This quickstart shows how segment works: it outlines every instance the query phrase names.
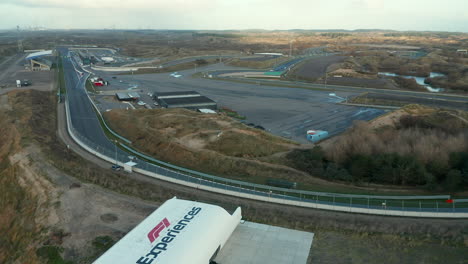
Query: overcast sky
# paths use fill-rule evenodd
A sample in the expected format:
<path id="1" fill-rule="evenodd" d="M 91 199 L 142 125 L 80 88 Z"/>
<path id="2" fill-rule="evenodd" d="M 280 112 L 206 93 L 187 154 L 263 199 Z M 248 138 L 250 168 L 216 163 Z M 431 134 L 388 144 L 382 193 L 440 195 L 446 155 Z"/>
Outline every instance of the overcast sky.
<path id="1" fill-rule="evenodd" d="M 0 29 L 11 29 L 19 25 L 23 27 L 42 27 L 60 29 L 86 28 L 147 29 L 321 29 L 358 29 L 369 28 L 409 30 L 458 31 L 468 32 L 468 0 L 194 0 L 190 1 L 186 0 L 0 0 Z"/>

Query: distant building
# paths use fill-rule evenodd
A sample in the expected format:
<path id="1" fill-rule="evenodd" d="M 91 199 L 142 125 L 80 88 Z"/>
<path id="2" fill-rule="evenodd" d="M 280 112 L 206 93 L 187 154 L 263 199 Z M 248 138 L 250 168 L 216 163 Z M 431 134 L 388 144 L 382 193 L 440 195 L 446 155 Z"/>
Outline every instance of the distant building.
<path id="1" fill-rule="evenodd" d="M 52 56 L 52 50 L 47 50 L 45 51 L 41 51 L 32 53 L 28 55 L 25 59 L 29 62 L 31 71 L 42 71 L 47 70 L 48 72 L 51 68 L 53 63 L 51 62 Z"/>
<path id="2" fill-rule="evenodd" d="M 200 109 L 204 109 L 217 110 L 217 103 L 210 99 L 202 95 L 195 91 L 177 91 L 175 92 L 155 92 L 153 95 L 154 99 L 161 107 L 168 108 L 180 108 L 195 109 L 193 110 Z"/>
<path id="3" fill-rule="evenodd" d="M 179 91 L 175 92 L 157 92 L 153 95 L 155 100 L 168 99 L 178 98 L 197 97 L 201 96 L 198 92 L 194 91 Z"/>
<path id="4" fill-rule="evenodd" d="M 101 57 L 101 60 L 106 63 L 110 63 L 115 61 L 114 58 L 110 57 Z"/>
<path id="5" fill-rule="evenodd" d="M 199 111 L 197 112 L 208 114 L 216 114 L 216 111 L 210 109 L 200 108 L 196 110 Z"/>
<path id="6" fill-rule="evenodd" d="M 117 99 L 120 101 L 134 101 L 139 99 L 140 97 L 140 95 L 138 93 L 134 92 L 125 93 L 121 92 L 122 93 L 117 93 L 115 94 Z"/>
<path id="7" fill-rule="evenodd" d="M 141 264 L 182 264 L 186 263 L 197 264 L 221 263 L 226 264 L 251 263 L 277 263 L 306 264 L 309 257 L 314 235 L 311 233 L 240 220 L 243 215 L 239 206 L 231 213 L 219 206 L 198 202 L 178 199 L 174 197 L 163 204 L 97 259 L 92 264 L 136 263 Z"/>
<path id="8" fill-rule="evenodd" d="M 257 55 L 272 56 L 283 56 L 283 53 L 255 53 L 253 54 Z"/>
<path id="9" fill-rule="evenodd" d="M 463 54 L 467 54 L 468 52 L 468 50 L 466 49 L 459 49 L 458 48 L 457 53 Z"/>
<path id="10" fill-rule="evenodd" d="M 204 96 L 197 96 L 193 97 L 188 97 L 174 98 L 160 99 L 159 102 L 160 105 L 165 108 L 177 108 L 198 109 L 202 109 L 200 108 L 215 110 L 217 109 L 217 103 L 210 99 Z"/>

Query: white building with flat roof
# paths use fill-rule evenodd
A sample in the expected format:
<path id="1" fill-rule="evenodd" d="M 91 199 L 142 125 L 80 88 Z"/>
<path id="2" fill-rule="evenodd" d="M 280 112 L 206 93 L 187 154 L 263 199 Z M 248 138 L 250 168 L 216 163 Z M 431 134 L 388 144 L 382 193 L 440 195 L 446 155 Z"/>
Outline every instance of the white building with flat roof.
<path id="1" fill-rule="evenodd" d="M 27 55 L 25 59 L 27 61 L 30 63 L 30 69 L 31 71 L 35 71 L 50 70 L 53 62 L 45 58 L 53 56 L 53 51 L 51 50 L 41 50 L 43 51 L 34 52 Z"/>
<path id="2" fill-rule="evenodd" d="M 314 234 L 309 232 L 300 231 L 245 221 L 241 221 L 241 208 L 239 207 L 231 214 L 219 206 L 192 201 L 182 200 L 174 197 L 163 204 L 94 262 L 94 264 L 190 264 L 238 264 L 242 263 L 259 264 L 271 263 L 306 264 L 309 256 Z"/>
<path id="3" fill-rule="evenodd" d="M 180 264 L 184 263 L 197 264 L 207 264 L 215 258 L 241 220 L 241 211 L 240 207 L 231 215 L 221 207 L 203 203 L 173 198 L 167 201 L 93 263 L 98 264 L 134 263 L 139 264 Z"/>

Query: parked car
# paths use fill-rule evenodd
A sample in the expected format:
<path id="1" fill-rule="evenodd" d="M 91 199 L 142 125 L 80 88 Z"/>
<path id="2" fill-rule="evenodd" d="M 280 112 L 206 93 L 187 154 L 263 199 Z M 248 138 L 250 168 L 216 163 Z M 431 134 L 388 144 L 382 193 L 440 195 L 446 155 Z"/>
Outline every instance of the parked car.
<path id="1" fill-rule="evenodd" d="M 30 86 L 32 84 L 29 80 L 25 79 L 24 81 L 23 79 L 22 86 Z"/>
<path id="2" fill-rule="evenodd" d="M 112 170 L 118 171 L 122 170 L 122 167 L 118 165 L 114 164 L 113 166 L 112 164 Z"/>

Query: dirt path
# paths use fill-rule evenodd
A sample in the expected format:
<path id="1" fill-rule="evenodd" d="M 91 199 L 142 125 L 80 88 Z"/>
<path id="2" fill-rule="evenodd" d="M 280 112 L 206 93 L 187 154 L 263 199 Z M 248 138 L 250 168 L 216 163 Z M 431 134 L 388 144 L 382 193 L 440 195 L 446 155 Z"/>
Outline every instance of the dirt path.
<path id="1" fill-rule="evenodd" d="M 54 196 L 49 202 L 54 205 L 48 218 L 46 225 L 51 226 L 53 231 L 62 230 L 66 234 L 61 245 L 65 250 L 64 254 L 66 259 L 72 259 L 80 263 L 81 259 L 88 256 L 93 250 L 92 241 L 98 236 L 108 236 L 120 238 L 139 223 L 158 207 L 159 203 L 145 201 L 137 198 L 124 195 L 90 184 L 83 183 L 57 169 L 44 159 L 44 154 L 36 147 L 29 147 L 28 152 L 22 153 L 22 159 L 16 155 L 14 157 L 21 160 L 30 160 L 29 170 L 39 171 L 48 178 L 53 185 L 49 184 L 47 189 L 36 185 L 36 192 L 46 190 Z"/>
<path id="2" fill-rule="evenodd" d="M 452 113 L 449 113 L 450 115 L 454 117 L 459 119 L 466 124 L 468 124 L 468 120 L 460 116 L 456 115 Z"/>

